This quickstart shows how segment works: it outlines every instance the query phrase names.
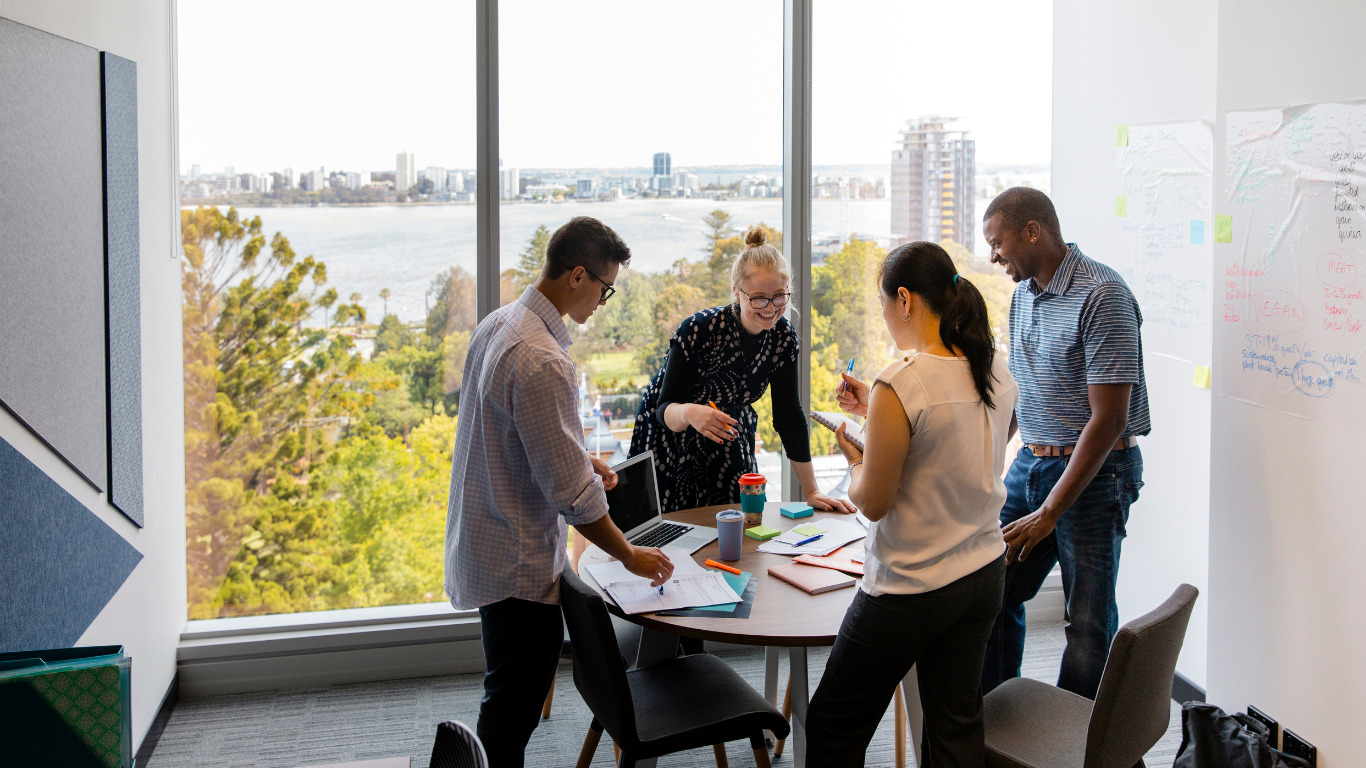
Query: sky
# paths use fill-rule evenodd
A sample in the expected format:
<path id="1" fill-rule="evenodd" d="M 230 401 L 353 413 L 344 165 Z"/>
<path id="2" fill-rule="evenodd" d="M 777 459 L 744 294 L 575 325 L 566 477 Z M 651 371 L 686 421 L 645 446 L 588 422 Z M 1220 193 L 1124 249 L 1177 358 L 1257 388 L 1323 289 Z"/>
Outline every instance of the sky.
<path id="1" fill-rule="evenodd" d="M 417 167 L 473 168 L 476 160 L 474 0 L 363 2 L 344 0 L 238 0 L 230 5 L 204 0 L 179 0 L 181 170 L 266 172 L 284 169 L 393 170 L 398 151 L 415 152 Z M 782 3 L 778 0 L 689 0 L 685 2 L 500 0 L 500 153 L 508 167 L 550 168 L 648 166 L 655 151 L 670 151 L 675 168 L 735 164 L 782 164 Z M 978 163 L 1036 164 L 1050 161 L 1052 16 L 1050 0 L 813 0 L 813 164 L 885 164 L 906 119 L 926 113 L 958 117 L 976 140 Z"/>

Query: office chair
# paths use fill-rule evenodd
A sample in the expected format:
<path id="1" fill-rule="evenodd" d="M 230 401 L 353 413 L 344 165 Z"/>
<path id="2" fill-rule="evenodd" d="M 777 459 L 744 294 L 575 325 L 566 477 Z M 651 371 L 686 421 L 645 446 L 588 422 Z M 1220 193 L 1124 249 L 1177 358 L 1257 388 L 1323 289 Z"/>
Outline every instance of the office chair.
<path id="1" fill-rule="evenodd" d="M 1143 768 L 1143 756 L 1164 735 L 1170 720 L 1170 699 L 1176 664 L 1198 590 L 1183 583 L 1159 608 L 1123 626 L 1113 640 L 1095 702 L 1045 683 L 1025 678 L 1010 679 L 985 696 L 984 709 L 988 768 Z"/>
<path id="2" fill-rule="evenodd" d="M 457 721 L 448 721 L 439 724 L 430 762 L 430 768 L 487 768 L 488 762 L 483 746 L 475 733 L 467 726 Z"/>
<path id="3" fill-rule="evenodd" d="M 574 647 L 574 683 L 594 716 L 577 765 L 587 766 L 605 729 L 621 751 L 621 765 L 628 768 L 640 760 L 711 745 L 724 766 L 723 743 L 748 737 L 758 767 L 770 768 L 763 730 L 767 729 L 784 739 L 791 729 L 781 714 L 721 659 L 706 654 L 688 655 L 642 669 L 625 670 L 607 609 L 601 596 L 566 566 L 561 580 L 561 602 Z"/>

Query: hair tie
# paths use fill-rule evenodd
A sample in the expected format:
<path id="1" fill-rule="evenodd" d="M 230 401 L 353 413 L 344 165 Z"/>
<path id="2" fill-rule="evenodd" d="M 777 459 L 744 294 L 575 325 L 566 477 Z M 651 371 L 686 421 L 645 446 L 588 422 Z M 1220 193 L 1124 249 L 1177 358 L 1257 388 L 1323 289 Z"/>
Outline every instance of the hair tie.
<path id="1" fill-rule="evenodd" d="M 953 277 L 953 283 L 956 285 L 958 282 L 959 275 L 955 274 Z"/>

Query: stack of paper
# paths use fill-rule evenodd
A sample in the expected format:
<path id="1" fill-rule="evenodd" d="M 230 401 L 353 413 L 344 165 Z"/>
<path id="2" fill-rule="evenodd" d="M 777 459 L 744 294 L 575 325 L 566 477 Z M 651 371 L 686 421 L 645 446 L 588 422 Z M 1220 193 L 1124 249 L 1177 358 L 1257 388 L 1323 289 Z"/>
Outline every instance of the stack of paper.
<path id="1" fill-rule="evenodd" d="M 761 552 L 794 556 L 799 555 L 812 555 L 823 557 L 849 543 L 864 538 L 867 534 L 863 527 L 854 522 L 829 518 L 823 518 L 817 521 L 793 528 L 780 536 L 764 543 L 757 548 Z M 821 538 L 799 546 L 799 543 L 819 533 Z"/>
<path id="2" fill-rule="evenodd" d="M 620 561 L 589 564 L 584 566 L 626 614 L 633 614 L 741 602 L 741 597 L 718 572 L 703 569 L 684 550 L 665 550 L 674 565 L 674 571 L 669 581 L 664 584 L 662 594 L 658 587 L 651 586 L 650 580 L 630 573 Z"/>

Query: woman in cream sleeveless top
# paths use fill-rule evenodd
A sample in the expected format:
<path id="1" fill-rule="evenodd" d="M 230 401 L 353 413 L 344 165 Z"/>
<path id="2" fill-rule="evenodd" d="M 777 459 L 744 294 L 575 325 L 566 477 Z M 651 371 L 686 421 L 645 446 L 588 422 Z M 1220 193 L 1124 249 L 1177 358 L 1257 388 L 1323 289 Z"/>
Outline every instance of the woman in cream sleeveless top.
<path id="1" fill-rule="evenodd" d="M 984 299 L 939 245 L 918 241 L 893 250 L 884 261 L 879 279 L 884 319 L 898 348 L 919 350 L 881 370 L 871 388 L 846 374 L 841 408 L 865 417 L 866 457 L 840 434 L 839 443 L 851 466 L 850 498 L 871 522 L 865 544 L 865 577 L 843 623 L 808 715 L 809 759 L 813 765 L 862 766 L 865 750 L 900 680 L 917 664 L 925 726 L 925 750 L 935 765 L 985 766 L 980 678 L 987 641 L 1002 600 L 1005 565 L 999 514 L 1007 495 L 1001 478 L 1018 392 L 1004 360 L 998 357 Z"/>

